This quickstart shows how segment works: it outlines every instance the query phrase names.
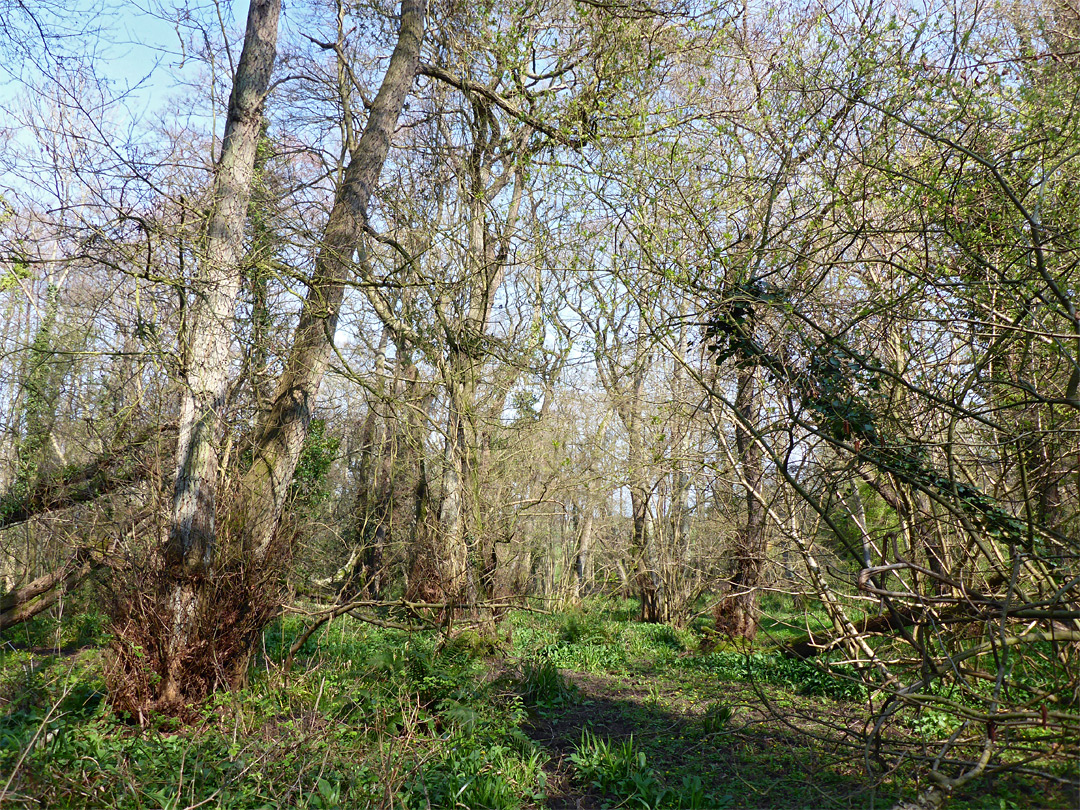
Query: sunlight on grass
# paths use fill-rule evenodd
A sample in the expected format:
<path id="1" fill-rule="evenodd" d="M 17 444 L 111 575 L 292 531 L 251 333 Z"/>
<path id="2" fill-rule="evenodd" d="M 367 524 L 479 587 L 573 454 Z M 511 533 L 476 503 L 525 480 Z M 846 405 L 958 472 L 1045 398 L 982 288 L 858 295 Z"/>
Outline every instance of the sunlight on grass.
<path id="1" fill-rule="evenodd" d="M 627 604 L 595 598 L 581 608 L 548 615 L 520 611 L 508 615 L 514 642 L 508 656 L 466 632 L 450 639 L 436 633 L 381 629 L 348 620 L 333 622 L 307 641 L 288 677 L 279 667 L 304 625 L 298 617 L 284 617 L 268 629 L 256 656 L 248 688 L 212 697 L 193 724 L 154 720 L 144 727 L 111 711 L 102 688 L 108 638 L 99 627 L 28 626 L 26 638 L 82 639 L 89 647 L 61 655 L 6 646 L 0 665 L 0 773 L 13 774 L 8 800 L 32 797 L 50 807 L 178 808 L 193 805 L 222 808 L 377 806 L 392 808 L 449 807 L 533 808 L 547 803 L 560 762 L 572 779 L 558 788 L 567 802 L 588 794 L 598 807 L 884 807 L 904 791 L 910 768 L 900 768 L 875 784 L 867 781 L 857 752 L 827 754 L 817 739 L 769 721 L 762 699 L 796 718 L 825 717 L 834 725 L 855 717 L 868 696 L 862 677 L 848 665 L 785 658 L 773 640 L 804 629 L 804 613 L 767 618 L 771 638 L 744 650 L 706 640 L 700 624 L 685 630 L 627 620 Z M 953 732 L 952 716 L 926 711 L 912 717 L 910 733 L 934 739 Z M 1031 782 L 1012 776 L 997 788 L 1020 807 Z M 975 793 L 954 798 L 956 808 L 993 808 Z M 1048 806 L 1067 807 L 1069 793 L 1047 794 Z"/>

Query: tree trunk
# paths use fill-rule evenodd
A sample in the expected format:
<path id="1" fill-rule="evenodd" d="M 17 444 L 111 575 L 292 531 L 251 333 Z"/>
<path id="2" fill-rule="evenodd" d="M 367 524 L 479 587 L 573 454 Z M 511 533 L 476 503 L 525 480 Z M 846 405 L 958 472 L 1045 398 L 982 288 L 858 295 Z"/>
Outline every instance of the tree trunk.
<path id="1" fill-rule="evenodd" d="M 221 154 L 216 169 L 212 207 L 207 226 L 204 251 L 193 286 L 193 299 L 181 332 L 185 389 L 181 404 L 172 515 L 168 529 L 166 564 L 179 582 L 208 571 L 216 546 L 215 517 L 219 465 L 218 431 L 228 389 L 229 349 L 235 330 L 233 321 L 242 276 L 241 259 L 244 249 L 244 229 L 252 188 L 256 153 L 262 126 L 262 107 L 275 61 L 280 0 L 255 0 L 250 5 L 244 45 L 236 71 L 227 114 Z"/>
<path id="2" fill-rule="evenodd" d="M 489 565 L 479 558 L 489 556 L 480 537 L 480 507 L 477 480 L 477 457 L 482 448 L 477 408 L 477 387 L 484 356 L 482 342 L 489 324 L 497 292 L 505 277 L 509 256 L 509 241 L 517 222 L 523 190 L 523 176 L 520 169 L 513 173 L 514 185 L 502 235 L 490 231 L 488 203 L 509 180 L 509 172 L 493 181 L 488 163 L 491 158 L 491 112 L 478 103 L 471 121 L 473 143 L 461 182 L 469 196 L 468 245 L 465 253 L 468 291 L 464 310 L 453 333 L 446 336 L 451 347 L 443 370 L 448 400 L 447 426 L 439 520 L 442 547 L 440 556 L 444 571 L 444 587 L 451 599 L 470 609 L 476 605 L 481 589 L 481 569 Z"/>
<path id="3" fill-rule="evenodd" d="M 473 362 L 460 349 L 451 352 L 448 364 L 450 377 L 447 381 L 448 410 L 442 482 L 442 498 L 439 511 L 439 525 L 444 587 L 448 596 L 461 605 L 471 607 L 477 602 L 477 590 L 474 566 L 470 564 L 474 543 L 468 523 L 473 507 L 470 496 L 474 469 L 473 456 L 475 451 L 474 392 L 471 378 Z"/>
<path id="4" fill-rule="evenodd" d="M 714 610 L 717 630 L 735 637 L 754 639 L 758 628 L 758 593 L 766 561 L 765 506 L 759 499 L 763 477 L 761 451 L 748 426 L 757 426 L 760 413 L 760 396 L 756 382 L 756 368 L 747 364 L 739 369 L 735 406 L 739 416 L 735 428 L 736 443 L 745 489 L 746 519 L 737 536 L 733 556 L 733 571 L 729 581 L 730 591 Z"/>
<path id="5" fill-rule="evenodd" d="M 193 300 L 181 329 L 185 389 L 181 403 L 172 512 L 168 526 L 164 562 L 169 583 L 164 607 L 171 619 L 160 701 L 176 706 L 184 700 L 182 661 L 196 624 L 203 580 L 209 572 L 216 549 L 216 525 L 219 454 L 219 427 L 228 389 L 229 349 L 235 331 L 233 323 L 242 274 L 241 259 L 244 249 L 244 227 L 251 194 L 257 148 L 262 126 L 262 106 L 275 62 L 280 0 L 255 0 L 250 4 L 244 45 L 236 72 L 228 107 L 221 154 L 216 168 L 212 206 L 207 226 L 204 249 L 193 287 Z"/>
<path id="6" fill-rule="evenodd" d="M 631 488 L 631 500 L 633 523 L 632 547 L 635 560 L 637 585 L 641 602 L 641 621 L 654 623 L 664 621 L 664 613 L 662 603 L 662 593 L 652 554 L 653 529 L 649 506 L 648 494 L 642 486 L 638 485 Z"/>
<path id="7" fill-rule="evenodd" d="M 51 283 L 47 287 L 41 320 L 31 346 L 22 384 L 24 395 L 21 411 L 23 436 L 16 444 L 15 475 L 9 494 L 18 498 L 33 490 L 36 484 L 47 476 L 53 466 L 50 448 L 63 378 L 62 362 L 56 352 L 56 330 L 59 307 L 59 285 Z"/>
<path id="8" fill-rule="evenodd" d="M 317 395 L 333 349 L 333 340 L 346 282 L 352 275 L 354 252 L 361 250 L 368 203 L 389 150 L 393 132 L 416 73 L 423 34 L 426 9 L 426 0 L 403 0 L 398 41 L 362 135 L 353 152 L 336 195 L 287 362 L 279 381 L 271 409 L 258 432 L 252 466 L 241 483 L 241 503 L 236 516 L 245 557 L 258 566 L 268 559 L 289 486 L 308 429 Z"/>
<path id="9" fill-rule="evenodd" d="M 669 474 L 670 488 L 670 509 L 668 525 L 669 542 L 665 554 L 666 569 L 663 577 L 668 600 L 667 620 L 679 626 L 685 624 L 692 609 L 691 602 L 696 598 L 700 584 L 700 575 L 693 565 L 691 539 L 690 474 L 687 469 L 691 452 L 690 433 L 690 418 L 682 405 L 673 420 L 673 429 L 678 436 L 671 462 L 672 468 Z M 671 376 L 674 402 L 681 402 L 683 364 L 688 348 L 686 325 L 681 326 L 677 351 L 679 355 L 673 359 Z M 685 306 L 680 309 L 680 316 L 686 317 Z"/>
<path id="10" fill-rule="evenodd" d="M 340 598 L 344 602 L 358 594 L 366 598 L 377 598 L 381 590 L 383 552 L 389 529 L 391 499 L 388 479 L 391 473 L 387 458 L 390 443 L 385 418 L 378 415 L 377 410 L 386 399 L 385 370 L 389 330 L 384 327 L 375 358 L 375 392 L 367 397 L 367 410 L 360 434 L 360 462 L 356 477 L 358 483 L 354 513 L 352 564 Z M 402 359 L 400 355 L 395 358 L 395 379 L 399 373 Z"/>
<path id="11" fill-rule="evenodd" d="M 291 350 L 270 408 L 256 431 L 252 466 L 240 482 L 237 504 L 231 504 L 223 531 L 233 541 L 225 565 L 213 569 L 216 545 L 217 431 L 227 389 L 228 353 L 241 274 L 239 265 L 263 100 L 274 62 L 279 0 L 253 0 L 230 106 L 197 294 L 185 327 L 185 375 L 190 389 L 183 402 L 174 504 L 165 551 L 166 584 L 161 597 L 168 624 L 161 626 L 160 610 L 147 603 L 139 583 L 132 583 L 116 600 L 117 652 L 112 681 L 120 706 L 141 717 L 147 708 L 175 712 L 219 686 L 234 686 L 243 678 L 253 642 L 276 609 L 278 556 L 274 541 L 293 474 L 308 431 L 312 410 L 332 349 L 339 308 L 357 249 L 361 249 L 368 202 L 389 150 L 392 134 L 416 73 L 426 10 L 425 0 L 404 0 L 398 40 L 363 134 L 352 153 L 330 214 Z"/>
<path id="12" fill-rule="evenodd" d="M 29 620 L 58 602 L 64 594 L 74 591 L 90 574 L 106 565 L 105 558 L 111 549 L 103 555 L 100 549 L 77 548 L 59 568 L 34 580 L 19 588 L 5 593 L 0 593 L 0 631 Z"/>
<path id="13" fill-rule="evenodd" d="M 590 486 L 587 490 L 580 522 L 575 560 L 575 599 L 578 603 L 591 591 L 591 552 L 595 506 L 594 501 L 595 497 Z"/>
<path id="14" fill-rule="evenodd" d="M 400 509 L 395 505 L 394 514 L 404 514 L 406 502 L 413 511 L 407 523 L 404 519 L 397 521 L 404 525 L 409 525 L 406 595 L 410 600 L 428 602 L 442 602 L 444 597 L 438 559 L 436 518 L 437 510 L 428 482 L 423 438 L 427 429 L 427 413 L 430 409 L 431 391 L 424 395 L 418 393 L 418 371 L 414 364 L 407 363 L 403 375 L 405 380 L 400 398 L 407 403 L 403 419 L 404 423 L 399 438 L 402 449 L 403 464 L 409 471 L 410 492 L 402 493 Z M 406 351 L 404 344 L 398 343 L 398 356 L 404 355 Z"/>

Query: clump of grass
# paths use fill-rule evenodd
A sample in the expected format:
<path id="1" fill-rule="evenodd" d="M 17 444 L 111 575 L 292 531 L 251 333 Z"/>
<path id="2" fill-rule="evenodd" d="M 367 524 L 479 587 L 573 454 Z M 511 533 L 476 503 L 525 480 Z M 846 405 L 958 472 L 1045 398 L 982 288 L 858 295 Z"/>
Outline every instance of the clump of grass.
<path id="1" fill-rule="evenodd" d="M 404 785 L 403 804 L 409 807 L 461 807 L 509 810 L 542 804 L 546 798 L 544 791 L 545 777 L 543 769 L 544 757 L 535 749 L 524 755 L 519 749 L 476 736 L 462 735 L 450 738 L 439 750 L 439 755 L 414 772 Z"/>
<path id="2" fill-rule="evenodd" d="M 527 706 L 544 710 L 562 708 L 575 703 L 578 698 L 578 688 L 566 679 L 550 659 L 543 656 L 522 662 L 521 674 L 518 684 L 519 691 Z"/>
<path id="3" fill-rule="evenodd" d="M 669 661 L 693 645 L 693 636 L 690 632 L 677 630 L 668 625 L 635 623 L 627 631 L 627 652 L 631 657 L 646 658 L 658 663 Z"/>
<path id="4" fill-rule="evenodd" d="M 632 736 L 619 741 L 595 735 L 586 729 L 570 757 L 579 781 L 612 802 L 610 806 L 654 809 L 671 808 L 690 810 L 703 810 L 707 808 L 722 808 L 728 804 L 728 797 L 720 798 L 708 792 L 698 776 L 685 776 L 677 788 L 667 787 L 648 765 L 646 754 L 635 748 Z"/>
<path id="5" fill-rule="evenodd" d="M 721 702 L 714 702 L 709 704 L 704 712 L 698 721 L 701 729 L 702 734 L 714 734 L 724 729 L 733 715 L 733 711 L 731 707 Z"/>
<path id="6" fill-rule="evenodd" d="M 617 640 L 619 633 L 617 626 L 606 620 L 601 611 L 592 611 L 586 612 L 580 609 L 574 609 L 562 615 L 560 623 L 560 641 L 569 644 L 591 643 L 610 644 Z"/>
<path id="7" fill-rule="evenodd" d="M 445 654 L 465 658 L 481 658 L 493 656 L 500 652 L 498 640 L 487 634 L 482 634 L 472 629 L 466 629 L 447 639 L 442 645 L 442 649 Z"/>
<path id="8" fill-rule="evenodd" d="M 647 765 L 645 752 L 635 751 L 632 736 L 619 742 L 595 735 L 586 728 L 570 759 L 578 774 L 579 780 L 607 797 L 629 806 L 652 808 L 659 807 L 667 792 Z"/>

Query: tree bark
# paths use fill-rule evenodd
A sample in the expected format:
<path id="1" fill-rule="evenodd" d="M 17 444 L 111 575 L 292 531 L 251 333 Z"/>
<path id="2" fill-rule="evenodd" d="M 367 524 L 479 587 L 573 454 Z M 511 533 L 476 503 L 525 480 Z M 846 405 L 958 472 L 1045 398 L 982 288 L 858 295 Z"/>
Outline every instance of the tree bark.
<path id="1" fill-rule="evenodd" d="M 394 129 L 416 75 L 424 29 L 426 0 L 403 0 L 398 40 L 378 93 L 372 105 L 364 132 L 352 153 L 334 201 L 287 362 L 276 389 L 273 406 L 258 430 L 252 466 L 241 483 L 241 503 L 235 516 L 246 560 L 257 565 L 268 560 L 288 490 L 308 429 L 318 392 L 333 349 L 333 340 L 347 280 L 352 277 L 354 252 L 361 249 L 368 204 L 389 150 Z"/>
<path id="2" fill-rule="evenodd" d="M 716 606 L 715 615 L 717 630 L 739 638 L 754 639 L 758 628 L 758 592 L 766 562 L 767 542 L 765 530 L 765 506 L 759 499 L 763 477 L 761 451 L 747 425 L 757 425 L 760 414 L 760 397 L 755 366 L 745 365 L 738 370 L 735 406 L 739 416 L 735 428 L 736 445 L 742 470 L 745 493 L 746 519 L 737 536 L 733 557 L 733 571 L 729 581 L 731 592 Z"/>
<path id="3" fill-rule="evenodd" d="M 274 539 L 311 419 L 311 412 L 333 348 L 338 311 L 363 235 L 368 203 L 388 152 L 395 126 L 416 73 L 426 9 L 424 0 L 404 1 L 398 41 L 361 138 L 352 152 L 328 220 L 292 346 L 271 405 L 256 431 L 252 465 L 241 481 L 237 499 L 226 512 L 221 534 L 231 540 L 229 553 L 215 571 L 217 535 L 214 518 L 219 459 L 216 436 L 227 388 L 228 350 L 233 334 L 233 316 L 240 283 L 243 229 L 250 196 L 255 153 L 261 128 L 261 106 L 274 60 L 279 0 L 254 0 L 230 106 L 196 301 L 184 327 L 186 377 L 190 390 L 183 404 L 174 505 L 165 551 L 165 580 L 158 607 L 119 606 L 114 684 L 121 706 L 141 716 L 145 708 L 174 712 L 219 686 L 232 686 L 242 680 L 253 642 L 276 609 L 276 562 Z M 163 607 L 169 625 L 159 631 L 153 623 Z M 153 660 L 159 682 L 145 672 L 148 660 Z M 144 683 L 125 689 L 123 681 Z M 140 657 L 144 644 L 155 648 Z"/>
<path id="4" fill-rule="evenodd" d="M 206 230 L 204 252 L 193 287 L 194 298 L 181 332 L 185 391 L 182 397 L 172 514 L 168 529 L 166 564 L 175 577 L 185 579 L 207 572 L 216 548 L 215 516 L 219 466 L 218 435 L 229 383 L 229 349 L 234 333 L 234 317 L 242 275 L 241 261 L 244 250 L 244 229 L 252 188 L 256 153 L 262 126 L 262 108 L 275 62 L 280 0 L 253 0 L 249 9 L 244 45 L 235 75 L 227 113 L 221 154 L 216 167 L 212 206 Z"/>
<path id="5" fill-rule="evenodd" d="M 201 581 L 211 568 L 217 546 L 216 526 L 220 425 L 229 385 L 229 351 L 234 332 L 235 311 L 241 282 L 245 224 L 252 190 L 257 147 L 262 127 L 262 109 L 276 57 L 280 0 L 255 0 L 250 4 L 244 44 L 233 82 L 220 155 L 215 172 L 213 198 L 205 236 L 204 250 L 192 290 L 194 298 L 180 333 L 185 390 L 181 402 L 172 511 L 165 546 L 165 569 L 170 581 L 165 607 L 172 621 L 161 696 L 168 705 L 182 702 L 184 688 L 178 664 L 197 620 Z"/>
<path id="6" fill-rule="evenodd" d="M 680 627 L 687 621 L 700 587 L 700 575 L 693 566 L 691 539 L 690 473 L 689 468 L 691 449 L 690 435 L 691 419 L 687 413 L 682 395 L 683 368 L 688 348 L 687 328 L 684 322 L 681 327 L 677 347 L 677 356 L 673 358 L 671 379 L 673 403 L 678 403 L 672 416 L 672 430 L 678 438 L 671 444 L 674 452 L 668 477 L 670 484 L 669 517 L 667 534 L 669 539 L 663 552 L 664 556 L 663 578 L 667 597 L 666 620 Z M 680 316 L 686 318 L 685 303 L 680 309 Z"/>
<path id="7" fill-rule="evenodd" d="M 575 558 L 575 599 L 578 603 L 589 594 L 592 584 L 592 540 L 594 523 L 595 503 L 595 497 L 591 486 L 587 486 L 578 534 Z"/>
<path id="8" fill-rule="evenodd" d="M 458 350 L 452 353 L 448 363 L 451 378 L 447 380 L 448 408 L 447 432 L 443 462 L 442 497 L 439 510 L 440 556 L 443 567 L 444 588 L 449 598 L 466 606 L 475 604 L 477 597 L 475 573 L 469 559 L 473 543 L 466 523 L 471 504 L 469 499 L 474 463 L 475 442 L 474 407 L 475 393 L 470 376 L 474 372 L 473 363 Z"/>
<path id="9" fill-rule="evenodd" d="M 631 505 L 633 529 L 631 546 L 636 570 L 635 577 L 641 601 L 641 620 L 645 622 L 660 622 L 664 620 L 662 603 L 664 595 L 654 563 L 652 546 L 654 534 L 650 503 L 649 468 L 645 456 L 645 428 L 642 410 L 643 406 L 644 380 L 650 359 L 646 356 L 634 372 L 633 389 L 629 399 L 620 410 L 628 435 Z"/>
<path id="10" fill-rule="evenodd" d="M 444 570 L 444 586 L 450 598 L 469 608 L 475 606 L 481 590 L 481 576 L 483 544 L 477 536 L 480 512 L 479 495 L 476 483 L 478 454 L 481 450 L 481 437 L 477 409 L 477 385 L 484 357 L 483 340 L 489 324 L 496 295 L 506 276 L 510 239 L 517 222 L 523 190 L 523 178 L 520 168 L 513 173 L 514 187 L 501 235 L 490 233 L 488 203 L 509 180 L 508 172 L 493 181 L 487 164 L 491 157 L 491 113 L 482 105 L 475 105 L 472 126 L 473 147 L 466 165 L 462 183 L 469 196 L 468 244 L 466 254 L 468 296 L 464 313 L 458 322 L 445 318 L 457 328 L 446 336 L 451 347 L 444 368 L 448 410 L 439 521 L 442 547 L 440 555 Z"/>

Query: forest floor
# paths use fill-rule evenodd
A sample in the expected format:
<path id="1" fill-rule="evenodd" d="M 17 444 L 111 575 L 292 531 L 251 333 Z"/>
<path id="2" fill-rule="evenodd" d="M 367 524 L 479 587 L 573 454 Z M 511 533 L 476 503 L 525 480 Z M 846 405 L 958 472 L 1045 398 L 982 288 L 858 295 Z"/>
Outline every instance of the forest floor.
<path id="1" fill-rule="evenodd" d="M 692 679 L 645 671 L 629 676 L 564 673 L 581 698 L 573 707 L 540 715 L 527 726 L 530 737 L 549 754 L 546 807 L 561 810 L 590 810 L 614 806 L 611 792 L 583 780 L 574 758 L 590 735 L 600 740 L 628 742 L 670 795 L 671 806 L 714 808 L 821 808 L 892 807 L 911 783 L 904 778 L 868 781 L 860 748 L 854 742 L 865 729 L 858 708 L 825 699 L 794 696 L 780 688 L 729 682 L 719 684 L 705 676 Z M 1044 783 L 1015 777 L 984 782 L 955 796 L 950 806 L 975 808 L 1076 807 L 1075 794 L 1063 788 L 1048 794 Z M 643 797 L 651 795 L 629 784 L 622 792 Z M 657 804 L 668 804 L 666 795 Z"/>
<path id="2" fill-rule="evenodd" d="M 659 806 L 717 808 L 889 808 L 902 798 L 912 798 L 922 786 L 909 762 L 885 754 L 924 739 L 927 743 L 944 733 L 941 716 L 916 717 L 909 728 L 892 729 L 881 750 L 868 747 L 867 701 L 858 683 L 841 666 L 827 672 L 807 662 L 789 660 L 775 652 L 778 645 L 801 634 L 813 617 L 766 621 L 761 646 L 739 650 L 697 633 L 634 623 L 629 607 L 564 614 L 559 621 L 561 650 L 554 653 L 569 694 L 554 705 L 538 706 L 527 727 L 530 737 L 550 756 L 546 807 L 581 808 Z M 949 806 L 967 808 L 1080 807 L 1078 773 L 1067 768 L 1061 782 L 1012 773 L 975 782 L 950 798 Z M 604 777 L 618 769 L 620 747 L 633 754 L 622 779 Z M 619 660 L 605 660 L 604 650 L 620 648 Z"/>
<path id="3" fill-rule="evenodd" d="M 581 702 L 567 710 L 539 718 L 529 727 L 530 736 L 551 755 L 548 808 L 602 808 L 609 798 L 579 780 L 572 759 L 586 734 L 611 741 L 632 741 L 635 750 L 647 755 L 645 761 L 672 790 L 688 787 L 707 795 L 709 807 L 862 805 L 869 790 L 856 765 L 848 776 L 835 776 L 839 763 L 833 760 L 823 772 L 821 755 L 797 729 L 789 728 L 761 705 L 761 690 L 746 684 L 723 684 L 723 700 L 703 704 L 698 695 L 718 692 L 716 683 L 694 683 L 657 673 L 641 672 L 629 677 L 567 673 L 568 681 L 578 688 Z M 717 728 L 707 728 L 711 708 L 715 718 L 717 705 L 725 707 Z M 803 711 L 827 711 L 827 707 L 805 705 L 814 701 L 804 700 Z"/>
<path id="4" fill-rule="evenodd" d="M 287 678 L 279 663 L 302 625 L 290 618 L 270 628 L 249 688 L 210 700 L 197 724 L 180 726 L 165 719 L 143 728 L 109 709 L 102 672 L 108 643 L 100 617 L 24 627 L 0 644 L 0 806 L 192 808 L 361 807 L 414 808 L 889 808 L 923 786 L 912 754 L 951 733 L 950 718 L 927 713 L 897 718 L 877 746 L 868 746 L 867 697 L 859 679 L 843 667 L 825 668 L 780 656 L 774 644 L 797 635 L 813 615 L 766 623 L 759 645 L 739 650 L 709 637 L 704 621 L 685 630 L 635 622 L 632 602 L 597 600 L 582 610 L 512 613 L 495 640 L 467 631 L 448 638 L 436 633 L 386 630 L 344 618 L 308 641 Z M 1073 808 L 1080 804 L 1075 762 L 1060 754 L 1028 765 L 1034 773 L 1008 773 L 976 780 L 947 806 L 975 810 L 1036 807 Z"/>

